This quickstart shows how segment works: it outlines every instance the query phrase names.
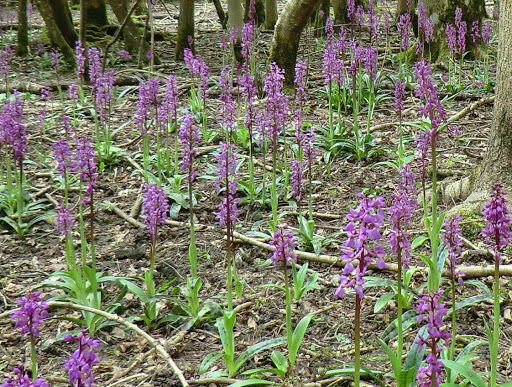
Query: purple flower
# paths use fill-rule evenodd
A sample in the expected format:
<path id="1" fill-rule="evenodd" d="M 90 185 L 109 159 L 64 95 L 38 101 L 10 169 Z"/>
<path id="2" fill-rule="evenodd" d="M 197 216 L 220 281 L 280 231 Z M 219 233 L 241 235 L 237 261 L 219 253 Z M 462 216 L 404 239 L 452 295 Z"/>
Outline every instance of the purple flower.
<path id="1" fill-rule="evenodd" d="M 223 102 L 219 111 L 219 115 L 221 126 L 229 132 L 233 130 L 236 124 L 236 102 L 233 98 L 231 91 L 233 84 L 231 76 L 231 66 L 227 65 L 221 71 L 219 80 L 219 84 L 221 91 L 220 95 L 219 100 Z"/>
<path id="2" fill-rule="evenodd" d="M 197 149 L 197 145 L 202 139 L 198 129 L 194 124 L 194 118 L 192 114 L 186 114 L 183 118 L 183 123 L 179 130 L 178 134 L 181 145 L 182 143 L 183 153 L 180 165 L 180 171 L 188 173 L 188 181 L 192 183 L 195 179 L 197 172 L 194 167 L 194 160 L 196 156 Z"/>
<path id="3" fill-rule="evenodd" d="M 85 72 L 85 50 L 80 40 L 76 40 L 75 51 L 75 58 L 77 67 L 76 72 L 77 76 L 80 80 L 82 83 Z"/>
<path id="4" fill-rule="evenodd" d="M 431 126 L 432 130 L 437 131 L 438 128 L 444 120 L 446 115 L 445 110 L 439 99 L 432 76 L 432 69 L 430 64 L 428 64 L 427 60 L 423 58 L 423 59 L 415 64 L 414 74 L 417 80 L 418 84 L 415 91 L 415 95 L 424 103 L 420 108 L 420 112 L 424 117 L 428 117 L 431 122 Z"/>
<path id="5" fill-rule="evenodd" d="M 19 166 L 21 166 L 23 161 L 23 156 L 27 149 L 27 134 L 26 127 L 23 123 L 23 111 L 24 103 L 17 90 L 14 93 L 14 100 L 5 99 L 3 104 L 3 108 L 0 114 L 0 143 L 4 142 L 9 145 Z"/>
<path id="6" fill-rule="evenodd" d="M 404 82 L 400 79 L 398 79 L 395 83 L 394 98 L 395 96 L 395 109 L 397 113 L 398 113 L 400 117 L 404 109 L 404 100 L 406 97 L 406 90 Z"/>
<path id="7" fill-rule="evenodd" d="M 399 34 L 401 38 L 401 47 L 403 51 L 406 51 L 409 47 L 409 37 L 411 24 L 410 15 L 409 13 L 405 13 L 401 15 L 400 14 L 398 25 L 397 24 Z"/>
<path id="8" fill-rule="evenodd" d="M 371 43 L 374 37 L 377 37 L 378 33 L 378 27 L 379 17 L 375 11 L 374 6 L 374 0 L 370 0 L 368 6 L 368 20 L 370 39 Z"/>
<path id="9" fill-rule="evenodd" d="M 50 52 L 51 61 L 52 65 L 56 72 L 58 70 L 60 66 L 59 56 L 59 52 L 54 48 L 52 48 L 52 50 Z"/>
<path id="10" fill-rule="evenodd" d="M 73 100 L 79 100 L 78 85 L 74 82 L 70 84 L 68 88 L 68 94 L 69 98 Z"/>
<path id="11" fill-rule="evenodd" d="M 242 31 L 242 40 L 241 44 L 242 48 L 242 56 L 246 62 L 250 62 L 254 48 L 254 25 L 252 21 L 250 22 L 244 23 Z"/>
<path id="12" fill-rule="evenodd" d="M 87 183 L 86 196 L 83 200 L 83 204 L 88 204 L 92 194 L 96 189 L 97 171 L 97 165 L 96 154 L 89 140 L 84 137 L 78 137 L 76 143 L 77 165 L 81 181 Z"/>
<path id="13" fill-rule="evenodd" d="M 152 105 L 157 107 L 159 103 L 158 94 L 159 82 L 156 77 L 151 77 L 145 82 L 141 82 L 139 89 L 139 98 L 136 105 L 135 121 L 141 134 L 147 135 L 148 131 L 149 112 Z"/>
<path id="14" fill-rule="evenodd" d="M 414 193 L 407 189 L 407 184 L 399 183 L 396 188 L 395 193 L 391 194 L 392 205 L 389 207 L 388 212 L 390 218 L 391 230 L 388 236 L 392 253 L 398 256 L 402 265 L 407 269 L 410 256 L 411 245 L 409 240 L 410 236 L 410 232 L 408 230 L 410 220 L 416 207 L 416 202 L 411 195 Z"/>
<path id="15" fill-rule="evenodd" d="M 76 222 L 75 218 L 72 214 L 72 208 L 68 208 L 60 204 L 57 207 L 55 218 L 55 224 L 58 231 L 61 236 L 67 236 L 71 231 Z"/>
<path id="16" fill-rule="evenodd" d="M 448 256 L 450 264 L 450 269 L 451 275 L 453 280 L 458 277 L 458 282 L 462 283 L 462 277 L 464 273 L 456 270 L 456 259 L 460 256 L 462 249 L 463 243 L 461 237 L 462 233 L 461 232 L 460 224 L 459 223 L 463 220 L 459 213 L 444 220 L 444 226 L 445 231 L 439 235 L 443 238 L 448 247 Z"/>
<path id="17" fill-rule="evenodd" d="M 446 37 L 446 41 L 449 49 L 450 55 L 454 56 L 457 52 L 457 31 L 455 27 L 451 23 L 447 23 L 445 29 Z"/>
<path id="18" fill-rule="evenodd" d="M 168 216 L 169 206 L 167 199 L 167 193 L 156 184 L 145 184 L 143 190 L 143 200 L 142 211 L 144 218 L 144 222 L 148 229 L 150 234 L 151 243 L 155 242 L 157 237 L 158 227 L 164 223 Z"/>
<path id="19" fill-rule="evenodd" d="M 477 42 L 480 37 L 480 25 L 478 20 L 474 20 L 472 23 L 471 28 L 471 32 L 472 42 L 475 43 Z"/>
<path id="20" fill-rule="evenodd" d="M 448 310 L 442 301 L 441 303 L 443 291 L 442 289 L 432 294 L 420 293 L 418 303 L 416 310 L 418 314 L 418 323 L 425 321 L 427 325 L 427 332 L 428 336 L 425 338 L 421 337 L 417 340 L 417 344 L 429 346 L 430 352 L 426 358 L 427 366 L 419 369 L 417 375 L 417 387 L 425 387 L 438 386 L 444 381 L 443 376 L 443 365 L 440 359 L 440 354 L 444 348 L 448 347 L 451 335 L 448 331 L 443 329 L 443 319 L 446 315 Z"/>
<path id="21" fill-rule="evenodd" d="M 127 60 L 131 59 L 131 55 L 130 54 L 127 50 L 124 49 L 120 49 L 117 54 L 119 58 L 123 60 Z"/>
<path id="22" fill-rule="evenodd" d="M 25 372 L 23 364 L 13 368 L 14 378 L 7 378 L 5 382 L 2 385 L 2 387 L 49 387 L 44 378 L 38 378 L 36 381 L 32 382 L 29 375 Z"/>
<path id="23" fill-rule="evenodd" d="M 99 112 L 100 120 L 104 123 L 107 119 L 107 113 L 109 109 L 111 102 L 113 98 L 114 87 L 115 73 L 112 69 L 99 76 L 94 84 L 96 106 L 99 108 Z"/>
<path id="24" fill-rule="evenodd" d="M 353 29 L 353 27 L 355 19 L 355 0 L 348 0 L 347 9 L 347 16 L 351 23 L 351 29 Z"/>
<path id="25" fill-rule="evenodd" d="M 492 186 L 492 191 L 490 195 L 491 200 L 485 204 L 484 210 L 482 212 L 486 225 L 482 231 L 482 235 L 486 243 L 490 245 L 498 261 L 501 257 L 501 251 L 508 246 L 512 237 L 511 227 L 512 219 L 507 206 L 508 201 L 505 196 L 508 193 L 503 190 L 503 186 L 501 183 L 497 183 Z"/>
<path id="26" fill-rule="evenodd" d="M 279 227 L 277 231 L 273 235 L 269 242 L 269 245 L 274 247 L 275 249 L 270 259 L 274 264 L 275 266 L 282 265 L 291 266 L 292 260 L 297 262 L 297 255 L 294 251 L 294 248 L 297 247 L 297 242 L 296 242 L 292 231 L 286 232 L 287 228 L 286 226 L 282 227 Z"/>
<path id="27" fill-rule="evenodd" d="M 10 65 L 12 58 L 12 50 L 10 46 L 6 46 L 3 50 L 0 50 L 0 74 L 5 83 L 6 81 L 7 83 L 7 77 L 10 69 Z"/>
<path id="28" fill-rule="evenodd" d="M 274 62 L 270 64 L 270 69 L 265 79 L 264 90 L 267 95 L 266 103 L 265 126 L 268 137 L 269 136 L 272 148 L 273 147 L 277 146 L 277 141 L 280 133 L 284 131 L 286 118 L 288 111 L 288 97 L 284 94 L 283 89 L 284 70 L 280 69 Z"/>
<path id="29" fill-rule="evenodd" d="M 455 12 L 455 26 L 459 29 L 462 21 L 462 10 L 460 7 L 456 7 Z"/>
<path id="30" fill-rule="evenodd" d="M 41 88 L 40 93 L 40 97 L 42 101 L 48 101 L 50 98 L 50 88 L 46 86 L 45 86 Z"/>
<path id="31" fill-rule="evenodd" d="M 377 54 L 375 50 L 372 46 L 368 46 L 365 53 L 364 63 L 365 69 L 369 75 L 372 81 L 375 81 L 377 70 L 376 72 L 377 66 Z"/>
<path id="32" fill-rule="evenodd" d="M 463 21 L 459 23 L 458 31 L 457 40 L 458 49 L 460 54 L 463 55 L 466 50 L 466 42 L 467 26 L 467 22 Z"/>
<path id="33" fill-rule="evenodd" d="M 100 54 L 98 48 L 94 47 L 90 47 L 88 50 L 89 68 L 89 76 L 91 84 L 96 85 L 96 80 L 100 77 L 102 72 L 102 68 L 100 58 Z"/>
<path id="34" fill-rule="evenodd" d="M 384 213 L 383 208 L 385 205 L 384 200 L 380 195 L 374 199 L 365 196 L 360 192 L 359 197 L 361 201 L 358 207 L 350 209 L 347 219 L 349 222 L 345 229 L 347 236 L 347 240 L 345 241 L 341 250 L 343 259 L 347 261 L 340 277 L 340 284 L 333 295 L 340 297 L 345 297 L 345 288 L 353 288 L 359 298 L 363 297 L 364 274 L 366 273 L 368 266 L 375 257 L 378 268 L 384 268 L 385 264 L 382 258 L 385 254 L 382 245 L 378 242 L 381 238 L 380 228 L 384 225 Z M 355 269 L 353 265 L 352 260 L 357 260 L 358 264 Z"/>
<path id="35" fill-rule="evenodd" d="M 302 112 L 303 112 L 305 102 L 307 101 L 308 95 L 306 89 L 306 77 L 307 67 L 305 62 L 301 60 L 298 60 L 295 67 L 295 78 L 294 80 L 296 85 L 295 92 L 296 92 L 295 99 L 296 105 L 296 109 L 294 113 L 295 119 L 295 127 L 296 133 L 300 132 L 302 126 L 303 120 Z"/>
<path id="36" fill-rule="evenodd" d="M 425 24 L 424 31 L 425 43 L 430 43 L 434 41 L 434 23 L 431 16 L 426 19 Z"/>
<path id="37" fill-rule="evenodd" d="M 481 32 L 483 43 L 487 46 L 489 43 L 492 35 L 493 27 L 492 23 L 490 22 L 486 22 L 482 28 L 482 34 Z"/>
<path id="38" fill-rule="evenodd" d="M 95 377 L 93 373 L 93 366 L 99 362 L 99 357 L 94 353 L 95 349 L 99 347 L 100 343 L 98 339 L 93 339 L 85 335 L 85 330 L 76 336 L 67 335 L 63 338 L 67 342 L 78 341 L 78 349 L 74 351 L 69 360 L 64 364 L 64 368 L 68 370 L 70 385 L 78 387 L 92 387 Z"/>
<path id="39" fill-rule="evenodd" d="M 39 337 L 40 332 L 39 327 L 43 322 L 43 321 L 48 315 L 47 310 L 49 307 L 46 301 L 40 298 L 40 291 L 35 291 L 27 296 L 23 296 L 17 303 L 20 308 L 11 312 L 11 317 L 16 321 L 15 328 L 21 328 L 20 333 L 23 335 L 28 333 L 34 337 Z"/>
<path id="40" fill-rule="evenodd" d="M 355 24 L 356 24 L 360 27 L 362 27 L 365 22 L 365 14 L 364 9 L 362 5 L 358 5 L 356 8 L 355 15 Z"/>
<path id="41" fill-rule="evenodd" d="M 150 48 L 146 53 L 146 58 L 149 62 L 153 57 L 153 52 Z"/>
<path id="42" fill-rule="evenodd" d="M 171 119 L 176 123 L 177 118 L 178 96 L 178 92 L 176 80 L 175 76 L 171 74 L 168 78 L 166 84 L 166 88 L 163 102 L 161 107 L 158 111 L 158 121 L 160 125 L 161 130 L 164 130 L 167 123 Z"/>
<path id="43" fill-rule="evenodd" d="M 217 206 L 216 219 L 218 219 L 221 226 L 228 225 L 231 227 L 236 223 L 239 212 L 237 205 L 240 199 L 235 197 L 237 190 L 237 181 L 239 174 L 237 171 L 237 166 L 240 155 L 236 152 L 236 146 L 231 143 L 221 143 L 221 153 L 214 155 L 218 162 L 218 167 L 215 172 L 217 178 L 213 183 L 216 189 L 216 193 L 219 194 L 225 186 L 225 194 L 222 202 Z"/>
<path id="44" fill-rule="evenodd" d="M 72 151 L 66 138 L 63 138 L 52 144 L 53 152 L 53 157 L 57 164 L 57 169 L 63 179 L 68 174 L 74 172 L 76 168 L 76 164 L 74 160 L 72 155 Z"/>
<path id="45" fill-rule="evenodd" d="M 296 199 L 297 203 L 301 201 L 305 187 L 304 174 L 305 171 L 303 163 L 297 160 L 294 160 L 291 165 L 291 170 L 290 183 L 292 187 L 292 191 L 291 193 L 292 197 Z"/>

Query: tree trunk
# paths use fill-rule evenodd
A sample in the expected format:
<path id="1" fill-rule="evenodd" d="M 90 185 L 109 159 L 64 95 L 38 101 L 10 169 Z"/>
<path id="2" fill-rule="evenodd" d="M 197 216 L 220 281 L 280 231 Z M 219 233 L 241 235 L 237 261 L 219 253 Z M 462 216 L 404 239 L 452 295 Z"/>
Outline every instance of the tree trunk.
<path id="1" fill-rule="evenodd" d="M 228 13 L 228 17 L 229 23 L 230 28 L 236 28 L 237 34 L 237 41 L 239 42 L 241 41 L 243 25 L 244 23 L 243 19 L 244 11 L 240 0 L 227 0 Z"/>
<path id="2" fill-rule="evenodd" d="M 214 5 L 222 27 L 222 29 L 226 29 L 227 19 L 226 15 L 219 0 L 213 0 Z"/>
<path id="3" fill-rule="evenodd" d="M 68 4 L 66 0 L 49 0 L 49 4 L 56 24 L 61 32 L 68 45 L 72 48 L 74 48 L 75 44 L 78 39 L 78 35 L 74 27 L 70 10 Z M 48 2 L 48 0 L 41 0 L 41 2 Z"/>
<path id="4" fill-rule="evenodd" d="M 86 0 L 86 25 L 93 25 L 100 28 L 108 25 L 108 22 L 106 8 L 106 0 Z"/>
<path id="5" fill-rule="evenodd" d="M 24 56 L 28 54 L 28 31 L 27 8 L 27 0 L 18 0 L 18 22 L 17 39 L 17 43 L 16 54 L 19 56 Z"/>
<path id="6" fill-rule="evenodd" d="M 471 25 L 474 20 L 478 20 L 481 24 L 482 19 L 485 15 L 485 0 L 452 0 L 448 1 L 442 0 L 421 0 L 424 2 L 427 18 L 431 15 L 434 23 L 434 42 L 426 45 L 426 52 L 430 52 L 431 62 L 437 61 L 440 56 L 446 55 L 447 49 L 445 41 L 446 36 L 445 31 L 445 27 L 446 23 L 454 24 L 455 14 L 455 10 L 458 6 L 462 11 L 462 20 L 466 21 L 468 32 L 466 36 L 466 51 L 474 49 L 475 47 L 472 42 L 471 35 Z"/>
<path id="7" fill-rule="evenodd" d="M 193 50 L 194 45 L 193 41 L 194 37 L 194 1 L 190 0 L 180 0 L 180 11 L 178 25 L 177 38 L 175 52 L 175 58 L 179 60 L 183 59 L 183 52 L 185 48 L 190 48 Z M 191 38 L 192 44 L 189 43 L 189 37 Z"/>
<path id="8" fill-rule="evenodd" d="M 141 38 L 141 33 L 133 21 L 130 16 L 127 21 L 128 14 L 127 1 L 111 0 L 109 2 L 111 7 L 119 22 L 121 26 L 126 19 L 126 22 L 122 32 L 122 34 L 126 50 L 128 50 L 132 56 L 137 57 L 141 43 L 143 45 L 142 50 L 145 54 L 149 50 L 149 46 L 145 40 Z"/>
<path id="9" fill-rule="evenodd" d="M 285 82 L 290 85 L 294 82 L 296 60 L 301 34 L 307 22 L 322 0 L 288 0 L 277 23 L 274 34 L 270 54 L 270 62 L 274 62 L 281 68 L 285 70 Z"/>
<path id="10" fill-rule="evenodd" d="M 345 24 L 345 25 L 349 23 L 349 21 L 347 13 L 347 0 L 331 0 L 331 3 L 334 11 L 335 19 L 335 23 L 336 25 L 341 24 Z"/>
<path id="11" fill-rule="evenodd" d="M 245 2 L 245 6 L 244 21 L 247 22 L 249 21 L 249 15 L 250 5 L 251 1 L 254 1 L 255 13 L 253 16 L 254 18 L 254 22 L 255 26 L 259 26 L 264 23 L 265 17 L 265 6 L 263 0 L 246 0 Z"/>
<path id="12" fill-rule="evenodd" d="M 76 65 L 75 58 L 73 50 L 64 37 L 55 20 L 54 15 L 47 0 L 35 0 L 37 6 L 48 30 L 49 37 L 53 43 L 57 45 L 63 55 L 64 59 L 69 66 L 73 67 Z"/>
<path id="13" fill-rule="evenodd" d="M 491 130 L 486 150 L 479 174 L 474 186 L 475 190 L 488 191 L 493 183 L 500 182 L 508 186 L 508 188 L 512 187 L 512 101 L 510 97 L 512 93 L 512 46 L 510 42 L 512 38 L 512 0 L 500 0 L 500 9 L 498 42 L 495 98 Z"/>
<path id="14" fill-rule="evenodd" d="M 277 2 L 277 0 L 265 0 L 265 19 L 264 28 L 272 30 L 275 26 L 278 19 Z"/>

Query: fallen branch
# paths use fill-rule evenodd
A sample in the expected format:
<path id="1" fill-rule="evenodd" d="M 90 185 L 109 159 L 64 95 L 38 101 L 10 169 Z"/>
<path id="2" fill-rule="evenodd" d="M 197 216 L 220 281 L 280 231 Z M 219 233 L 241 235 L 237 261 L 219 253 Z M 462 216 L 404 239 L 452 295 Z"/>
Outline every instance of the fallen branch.
<path id="1" fill-rule="evenodd" d="M 322 254 L 317 254 L 295 250 L 298 258 L 303 260 L 322 263 L 337 267 L 344 267 L 346 263 L 340 257 Z M 459 266 L 457 269 L 465 273 L 464 278 L 476 278 L 494 275 L 494 265 L 488 265 L 486 266 Z M 252 245 L 263 249 L 267 251 L 274 251 L 274 247 L 260 240 L 255 239 L 234 231 L 233 235 L 238 241 Z M 106 203 L 107 208 L 130 223 L 140 228 L 145 228 L 144 224 L 132 218 L 112 203 Z M 500 276 L 508 276 L 512 277 L 512 265 L 500 265 Z M 398 265 L 394 263 L 387 263 L 384 270 L 394 272 L 398 272 Z M 172 221 L 167 220 L 165 224 L 181 227 L 189 227 L 188 223 Z M 418 270 L 415 274 L 427 274 L 427 268 L 418 268 L 410 267 L 414 270 Z M 370 264 L 368 269 L 381 271 L 376 264 Z M 449 270 L 445 269 L 442 273 L 443 276 L 448 277 L 451 275 Z M 195 229 L 201 229 L 208 228 L 209 226 L 198 224 Z M 352 263 L 357 265 L 357 260 Z"/>
<path id="2" fill-rule="evenodd" d="M 97 309 L 69 302 L 53 301 L 48 301 L 48 306 L 53 306 L 74 309 L 94 313 L 125 326 L 144 338 L 163 358 L 171 368 L 180 381 L 182 386 L 189 386 L 181 370 L 177 366 L 165 349 L 159 342 L 141 329 L 136 325 L 115 314 L 110 313 Z"/>

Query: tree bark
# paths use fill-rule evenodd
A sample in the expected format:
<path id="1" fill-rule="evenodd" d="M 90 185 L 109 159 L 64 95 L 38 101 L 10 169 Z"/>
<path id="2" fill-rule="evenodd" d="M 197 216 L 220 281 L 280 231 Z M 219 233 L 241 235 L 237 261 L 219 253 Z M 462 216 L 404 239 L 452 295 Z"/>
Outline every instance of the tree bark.
<path id="1" fill-rule="evenodd" d="M 277 0 L 265 0 L 265 19 L 264 28 L 272 30 L 275 26 L 278 19 L 277 2 Z"/>
<path id="2" fill-rule="evenodd" d="M 274 62 L 281 68 L 285 70 L 285 80 L 287 84 L 292 85 L 294 81 L 296 60 L 301 34 L 307 22 L 322 0 L 288 0 L 276 25 L 270 53 L 270 62 Z"/>
<path id="3" fill-rule="evenodd" d="M 500 10 L 498 43 L 495 100 L 491 130 L 486 150 L 479 174 L 474 186 L 475 191 L 489 191 L 491 185 L 496 182 L 500 182 L 512 188 L 512 101 L 510 97 L 512 93 L 512 46 L 510 42 L 512 38 L 512 0 L 500 0 Z"/>
<path id="4" fill-rule="evenodd" d="M 52 10 L 48 1 L 46 0 L 35 0 L 37 6 L 39 10 L 41 15 L 44 20 L 47 27 L 49 36 L 52 42 L 57 45 L 63 55 L 64 59 L 69 66 L 74 67 L 76 64 L 75 60 L 74 51 L 64 37 L 59 27 L 56 23 Z M 74 47 L 74 40 L 73 45 Z"/>
<path id="5" fill-rule="evenodd" d="M 336 25 L 341 24 L 347 24 L 350 22 L 349 21 L 347 13 L 347 0 L 331 0 L 331 3 L 334 11 L 335 19 L 335 23 Z"/>
<path id="6" fill-rule="evenodd" d="M 471 38 L 471 25 L 474 20 L 478 20 L 481 24 L 482 19 L 485 15 L 485 0 L 452 0 L 448 1 L 442 0 L 422 0 L 424 3 L 427 17 L 431 16 L 434 23 L 434 42 L 426 45 L 426 52 L 430 52 L 431 61 L 434 62 L 447 51 L 445 40 L 446 36 L 445 31 L 445 27 L 446 23 L 454 24 L 455 14 L 455 8 L 460 7 L 462 11 L 462 20 L 466 21 L 468 32 L 466 36 L 466 51 L 473 51 L 475 48 Z"/>
<path id="7" fill-rule="evenodd" d="M 124 23 L 122 34 L 126 50 L 128 50 L 132 56 L 137 57 L 141 43 L 143 45 L 142 50 L 145 54 L 149 49 L 149 46 L 145 40 L 141 38 L 141 33 L 133 21 L 128 13 L 129 11 L 127 7 L 126 1 L 110 0 L 109 3 L 121 26 Z"/>
<path id="8" fill-rule="evenodd" d="M 243 17 L 244 13 L 242 5 L 240 0 L 227 0 L 228 13 L 228 17 L 230 28 L 236 28 L 237 34 L 237 41 L 239 42 L 241 41 L 243 25 L 244 23 Z"/>
<path id="9" fill-rule="evenodd" d="M 86 0 L 86 25 L 93 25 L 100 28 L 108 25 L 108 22 L 106 8 L 106 0 Z"/>
<path id="10" fill-rule="evenodd" d="M 28 30 L 27 7 L 27 0 L 18 0 L 18 22 L 17 39 L 17 43 L 16 54 L 19 56 L 26 56 L 28 53 Z"/>
<path id="11" fill-rule="evenodd" d="M 78 39 L 78 35 L 74 27 L 70 10 L 68 4 L 66 0 L 41 0 L 41 2 L 49 2 L 50 7 L 54 18 L 55 23 L 58 27 L 67 43 L 71 48 L 75 48 L 75 44 Z"/>
<path id="12" fill-rule="evenodd" d="M 220 2 L 220 0 L 213 0 L 214 5 L 220 22 L 223 29 L 226 29 L 227 19 L 227 17 L 222 7 L 222 5 Z"/>
<path id="13" fill-rule="evenodd" d="M 193 41 L 194 37 L 194 1 L 190 0 L 180 0 L 180 11 L 178 25 L 177 38 L 175 52 L 175 57 L 178 61 L 183 59 L 183 52 L 185 48 L 191 48 L 193 51 L 194 45 Z M 193 38 L 192 39 L 192 44 L 189 44 L 189 37 Z"/>

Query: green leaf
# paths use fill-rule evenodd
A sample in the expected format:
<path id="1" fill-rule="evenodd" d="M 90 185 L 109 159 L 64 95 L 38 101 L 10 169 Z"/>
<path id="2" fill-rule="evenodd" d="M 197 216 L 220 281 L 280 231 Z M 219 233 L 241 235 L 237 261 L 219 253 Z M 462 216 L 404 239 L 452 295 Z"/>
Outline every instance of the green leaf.
<path id="1" fill-rule="evenodd" d="M 395 297 L 395 293 L 383 293 L 379 298 L 375 304 L 374 309 L 374 313 L 378 313 Z"/>
<path id="2" fill-rule="evenodd" d="M 284 378 L 285 377 L 288 366 L 288 362 L 285 356 L 279 351 L 272 351 L 271 355 L 270 357 L 277 369 L 277 374 Z"/>
<path id="3" fill-rule="evenodd" d="M 145 291 L 143 290 L 137 285 L 130 281 L 123 278 L 120 278 L 118 281 L 121 285 L 126 287 L 129 291 L 136 295 L 141 301 L 145 303 L 148 301 L 148 297 Z"/>
<path id="4" fill-rule="evenodd" d="M 241 387 L 245 386 L 262 385 L 276 385 L 276 383 L 269 381 L 261 379 L 247 379 L 249 380 L 238 381 L 229 385 L 228 387 Z"/>
<path id="5" fill-rule="evenodd" d="M 282 337 L 280 338 L 274 338 L 263 341 L 255 344 L 246 349 L 237 359 L 235 363 L 236 370 L 240 369 L 245 362 L 253 357 L 258 353 L 265 350 L 284 344 L 286 342 L 286 338 Z"/>
<path id="6" fill-rule="evenodd" d="M 421 235 L 423 236 L 419 236 L 414 239 L 411 244 L 411 250 L 413 250 L 419 247 L 430 238 L 426 237 L 428 236 Z"/>
<path id="7" fill-rule="evenodd" d="M 300 346 L 302 343 L 303 338 L 310 322 L 313 316 L 313 315 L 309 314 L 304 316 L 301 320 L 297 325 L 292 335 L 292 342 L 290 343 L 289 354 L 290 365 L 293 367 L 295 364 L 295 359 Z"/>
<path id="8" fill-rule="evenodd" d="M 407 310 L 403 315 L 402 324 L 402 328 L 404 332 L 409 328 L 414 325 L 417 321 L 417 315 L 415 310 Z M 398 325 L 395 318 L 388 326 L 384 331 L 381 337 L 385 342 L 388 342 L 396 337 L 397 333 L 396 325 Z"/>
<path id="9" fill-rule="evenodd" d="M 404 368 L 407 370 L 414 370 L 414 377 L 417 371 L 418 370 L 423 359 L 424 349 L 424 345 L 418 344 L 419 337 L 426 338 L 427 334 L 427 325 L 423 325 L 419 330 L 416 335 L 407 355 Z"/>
<path id="10" fill-rule="evenodd" d="M 379 338 L 378 340 L 381 345 L 385 351 L 391 363 L 393 370 L 396 379 L 398 379 L 400 370 L 401 368 L 401 363 L 402 359 L 400 358 L 397 362 L 397 356 L 393 350 L 381 339 Z"/>
<path id="11" fill-rule="evenodd" d="M 199 367 L 198 373 L 201 375 L 208 371 L 218 359 L 220 359 L 223 355 L 222 353 L 214 352 L 211 353 L 205 356 Z"/>
<path id="12" fill-rule="evenodd" d="M 484 381 L 479 374 L 472 369 L 464 365 L 457 362 L 446 359 L 441 359 L 441 362 L 448 368 L 454 370 L 464 376 L 468 380 L 476 387 L 488 387 Z"/>

